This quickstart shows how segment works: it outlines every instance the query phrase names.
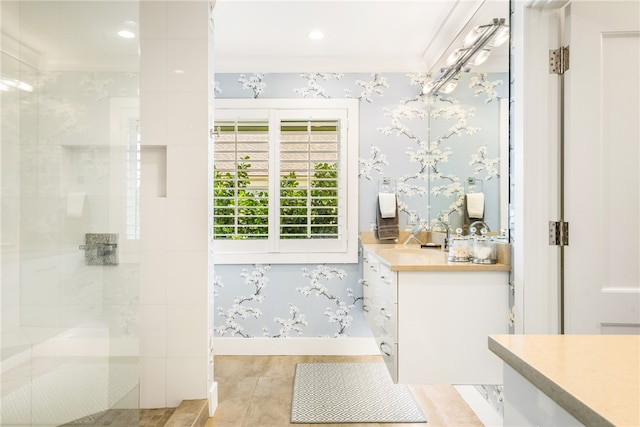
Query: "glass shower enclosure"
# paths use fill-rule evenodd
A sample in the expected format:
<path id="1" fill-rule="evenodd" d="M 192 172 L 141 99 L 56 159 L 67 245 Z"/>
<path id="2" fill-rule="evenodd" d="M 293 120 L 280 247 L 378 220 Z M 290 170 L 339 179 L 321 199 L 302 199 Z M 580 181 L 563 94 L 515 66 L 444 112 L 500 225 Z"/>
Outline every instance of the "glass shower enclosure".
<path id="1" fill-rule="evenodd" d="M 120 420 L 120 425 L 137 425 L 139 402 L 138 346 L 139 218 L 140 156 L 138 100 L 138 1 L 4 1 L 0 2 L 0 126 L 1 198 L 0 221 L 1 385 L 0 426 L 57 426 L 72 423 L 95 423 L 103 417 Z"/>

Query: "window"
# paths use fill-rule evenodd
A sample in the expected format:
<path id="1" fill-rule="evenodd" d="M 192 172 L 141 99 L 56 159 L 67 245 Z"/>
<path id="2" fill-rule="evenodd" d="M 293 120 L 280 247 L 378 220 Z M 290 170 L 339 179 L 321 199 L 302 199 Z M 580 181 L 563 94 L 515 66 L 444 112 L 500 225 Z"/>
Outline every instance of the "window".
<path id="1" fill-rule="evenodd" d="M 109 221 L 109 229 L 119 234 L 118 250 L 121 263 L 138 262 L 141 223 L 140 218 L 141 153 L 139 109 L 139 99 L 130 97 L 112 97 L 109 102 L 109 146 L 107 155 L 109 160 L 109 181 L 108 186 L 111 198 L 108 215 Z"/>
<path id="2" fill-rule="evenodd" d="M 253 99 L 249 100 L 215 100 L 213 195 L 213 238 L 216 263 L 278 263 L 357 262 L 357 209 L 358 101 L 327 99 L 312 100 Z"/>
<path id="3" fill-rule="evenodd" d="M 139 119 L 135 118 L 130 118 L 126 123 L 126 139 L 125 143 L 126 151 L 126 164 L 125 168 L 126 172 L 126 238 L 129 240 L 139 240 L 140 236 L 140 143 Z"/>

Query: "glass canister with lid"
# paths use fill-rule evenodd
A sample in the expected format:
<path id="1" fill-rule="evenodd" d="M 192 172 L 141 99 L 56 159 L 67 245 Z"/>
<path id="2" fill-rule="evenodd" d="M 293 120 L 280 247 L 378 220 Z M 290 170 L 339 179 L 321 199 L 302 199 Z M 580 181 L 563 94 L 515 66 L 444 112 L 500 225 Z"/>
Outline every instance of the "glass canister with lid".
<path id="1" fill-rule="evenodd" d="M 494 241 L 487 237 L 487 231 L 485 227 L 481 231 L 481 236 L 475 239 L 474 243 L 473 254 L 472 262 L 476 264 L 495 264 L 497 260 L 497 249 L 496 244 Z"/>
<path id="2" fill-rule="evenodd" d="M 456 236 L 452 237 L 450 242 L 448 259 L 449 261 L 460 262 L 466 262 L 470 260 L 470 241 L 468 237 L 462 235 L 462 229 L 457 227 L 456 232 Z"/>

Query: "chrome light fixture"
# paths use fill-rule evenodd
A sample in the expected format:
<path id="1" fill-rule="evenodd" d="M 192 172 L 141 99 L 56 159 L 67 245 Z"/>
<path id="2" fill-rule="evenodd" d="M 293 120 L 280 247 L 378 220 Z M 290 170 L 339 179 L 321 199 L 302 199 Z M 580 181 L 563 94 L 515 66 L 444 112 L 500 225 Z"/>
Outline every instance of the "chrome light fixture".
<path id="1" fill-rule="evenodd" d="M 446 94 L 451 92 L 455 89 L 460 73 L 470 71 L 469 66 L 477 66 L 484 62 L 490 54 L 491 48 L 501 46 L 509 37 L 509 27 L 505 25 L 505 18 L 494 18 L 491 24 L 474 27 L 465 38 L 463 47 L 454 50 L 446 60 L 446 67 L 442 68 L 440 76 L 433 81 L 426 84 L 423 88 L 423 94 L 437 94 L 439 91 Z"/>

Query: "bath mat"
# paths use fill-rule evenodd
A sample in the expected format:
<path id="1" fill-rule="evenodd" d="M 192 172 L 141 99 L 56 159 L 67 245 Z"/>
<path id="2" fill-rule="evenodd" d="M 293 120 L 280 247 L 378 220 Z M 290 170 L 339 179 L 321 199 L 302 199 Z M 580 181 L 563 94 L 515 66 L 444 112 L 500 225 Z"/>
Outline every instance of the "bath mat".
<path id="1" fill-rule="evenodd" d="M 384 363 L 298 363 L 295 369 L 291 415 L 291 423 L 414 423 L 427 422 L 425 417 L 407 386 L 392 383 Z"/>

